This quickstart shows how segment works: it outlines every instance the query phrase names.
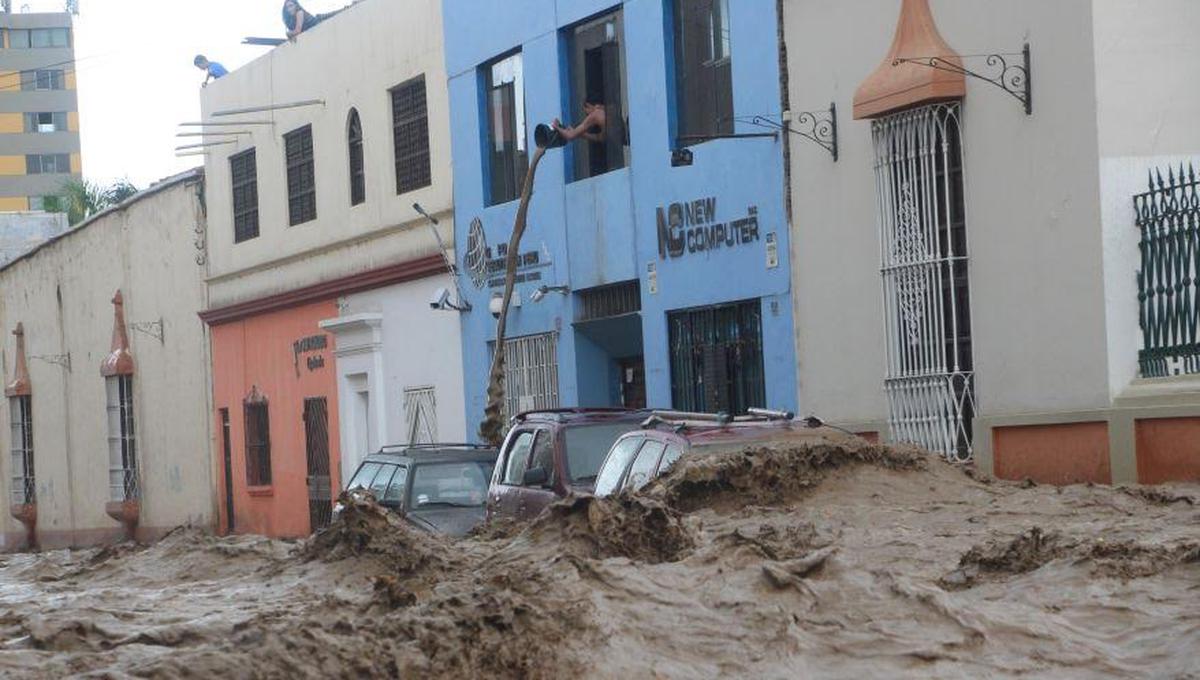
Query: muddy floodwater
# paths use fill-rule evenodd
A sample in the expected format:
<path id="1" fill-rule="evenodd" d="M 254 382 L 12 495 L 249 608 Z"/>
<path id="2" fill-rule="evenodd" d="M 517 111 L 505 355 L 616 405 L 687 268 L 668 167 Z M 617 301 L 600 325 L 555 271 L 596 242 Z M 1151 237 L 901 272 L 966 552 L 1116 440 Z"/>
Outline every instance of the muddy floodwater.
<path id="1" fill-rule="evenodd" d="M 916 451 L 852 444 L 741 452 L 683 463 L 639 496 L 610 499 L 574 498 L 554 506 L 528 527 L 496 526 L 457 542 L 412 532 L 368 500 L 355 500 L 331 529 L 306 542 L 290 542 L 251 537 L 215 538 L 193 530 L 178 530 L 157 545 L 0 556 L 0 677 L 320 678 L 347 677 L 519 678 L 1096 677 L 1200 678 L 1200 486 L 1058 488 L 983 480 Z"/>

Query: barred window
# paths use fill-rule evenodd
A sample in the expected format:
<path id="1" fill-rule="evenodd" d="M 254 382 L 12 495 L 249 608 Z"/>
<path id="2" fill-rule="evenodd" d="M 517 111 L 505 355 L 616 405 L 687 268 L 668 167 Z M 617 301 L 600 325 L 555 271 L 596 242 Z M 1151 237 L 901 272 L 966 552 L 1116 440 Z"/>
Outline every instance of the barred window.
<path id="1" fill-rule="evenodd" d="M 12 470 L 12 503 L 18 505 L 36 503 L 32 418 L 32 398 L 28 394 L 9 398 L 10 410 Z"/>
<path id="2" fill-rule="evenodd" d="M 235 237 L 236 244 L 259 236 L 259 219 L 257 185 L 256 150 L 252 148 L 230 157 Z"/>
<path id="3" fill-rule="evenodd" d="M 431 184 L 430 154 L 425 79 L 423 74 L 391 89 L 397 194 L 402 194 Z"/>
<path id="4" fill-rule="evenodd" d="M 244 403 L 247 477 L 247 485 L 252 486 L 269 486 L 272 482 L 270 447 L 269 414 L 268 400 L 255 389 Z"/>
<path id="5" fill-rule="evenodd" d="M 289 214 L 289 225 L 297 225 L 317 218 L 314 154 L 311 124 L 284 134 Z"/>
<path id="6" fill-rule="evenodd" d="M 524 411 L 559 408 L 558 367 L 557 350 L 558 332 L 507 339 L 505 343 L 505 416 L 510 417 Z"/>
<path id="7" fill-rule="evenodd" d="M 118 375 L 106 378 L 107 413 L 108 427 L 110 501 L 119 502 L 135 500 L 139 498 L 138 470 L 134 416 L 133 377 L 129 375 Z"/>
<path id="8" fill-rule="evenodd" d="M 357 110 L 351 108 L 348 125 L 348 144 L 351 205 L 359 205 L 365 201 L 365 178 L 363 140 L 363 132 L 360 117 Z"/>

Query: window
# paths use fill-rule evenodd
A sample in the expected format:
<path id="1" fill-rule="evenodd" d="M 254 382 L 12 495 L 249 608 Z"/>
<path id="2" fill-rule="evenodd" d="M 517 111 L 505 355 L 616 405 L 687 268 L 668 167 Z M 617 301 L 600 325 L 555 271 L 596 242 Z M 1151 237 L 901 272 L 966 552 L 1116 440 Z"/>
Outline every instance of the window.
<path id="1" fill-rule="evenodd" d="M 639 490 L 652 480 L 660 457 L 665 449 L 665 444 L 651 440 L 648 440 L 639 452 L 630 469 L 623 488 L 630 491 Z"/>
<path id="2" fill-rule="evenodd" d="M 70 158 L 69 154 L 31 154 L 26 156 L 27 170 L 27 174 L 67 174 L 71 172 L 70 165 Z"/>
<path id="3" fill-rule="evenodd" d="M 382 497 L 379 498 L 380 502 L 390 505 L 400 505 L 404 501 L 407 482 L 408 468 L 404 467 L 398 467 Z"/>
<path id="4" fill-rule="evenodd" d="M 529 469 L 542 468 L 546 473 L 548 483 L 553 480 L 554 464 L 554 441 L 553 434 L 547 430 L 539 430 L 530 456 Z"/>
<path id="5" fill-rule="evenodd" d="M 63 212 L 63 201 L 62 197 L 54 195 L 46 196 L 33 196 L 29 197 L 30 207 L 30 211 Z"/>
<path id="6" fill-rule="evenodd" d="M 70 46 L 70 30 L 66 28 L 38 28 L 34 29 L 9 29 L 9 48 L 61 48 Z"/>
<path id="7" fill-rule="evenodd" d="M 253 148 L 230 157 L 235 237 L 236 244 L 259 236 L 259 219 L 257 185 L 256 152 Z"/>
<path id="8" fill-rule="evenodd" d="M 660 461 L 657 474 L 661 475 L 666 473 L 677 460 L 681 457 L 682 453 L 681 449 L 672 444 L 667 446 L 665 453 Z"/>
<path id="9" fill-rule="evenodd" d="M 640 428 L 640 422 L 635 421 L 615 424 L 588 425 L 568 428 L 564 434 L 567 467 L 572 482 L 585 484 L 593 482 L 612 445 L 621 435 Z"/>
<path id="10" fill-rule="evenodd" d="M 37 113 L 25 113 L 25 132 L 30 133 L 47 133 L 63 131 L 67 130 L 67 112 L 37 112 Z"/>
<path id="11" fill-rule="evenodd" d="M 351 109 L 348 124 L 348 150 L 351 205 L 359 205 L 365 201 L 365 178 L 363 140 L 363 132 L 360 117 L 356 109 Z"/>
<path id="12" fill-rule="evenodd" d="M 518 52 L 502 58 L 483 68 L 488 122 L 487 150 L 490 204 L 498 204 L 514 200 L 520 195 L 528 167 L 523 81 L 522 55 Z"/>
<path id="13" fill-rule="evenodd" d="M 369 488 L 372 481 L 382 466 L 380 463 L 365 462 L 360 467 L 346 488 L 349 490 L 360 488 L 364 489 Z"/>
<path id="14" fill-rule="evenodd" d="M 710 136 L 733 133 L 733 106 L 729 19 L 729 0 L 674 0 L 675 77 L 676 82 L 677 130 L 680 140 L 685 143 L 699 142 Z"/>
<path id="15" fill-rule="evenodd" d="M 307 125 L 284 135 L 289 215 L 289 225 L 297 225 L 317 218 L 314 155 L 311 125 Z"/>
<path id="16" fill-rule="evenodd" d="M 396 194 L 402 194 L 431 184 L 430 154 L 425 80 L 423 75 L 391 89 L 396 180 Z"/>
<path id="17" fill-rule="evenodd" d="M 510 339 L 506 341 L 505 383 L 506 389 L 506 415 L 511 416 L 524 411 L 555 408 L 559 407 L 557 348 L 557 332 Z"/>
<path id="18" fill-rule="evenodd" d="M 520 486 L 523 480 L 524 473 L 527 468 L 529 455 L 534 439 L 535 433 L 531 431 L 518 433 L 512 441 L 505 462 L 505 472 L 502 483 L 507 485 Z"/>
<path id="19" fill-rule="evenodd" d="M 244 404 L 246 450 L 247 482 L 248 486 L 269 486 L 272 482 L 269 415 L 269 402 L 255 388 Z"/>
<path id="20" fill-rule="evenodd" d="M 698 412 L 724 412 L 734 415 L 744 414 L 750 407 L 765 407 L 765 386 L 763 362 L 760 300 L 752 300 L 740 303 L 673 312 L 668 314 L 672 393 L 673 407 L 679 410 Z"/>
<path id="21" fill-rule="evenodd" d="M 454 463 L 426 464 L 415 467 L 409 507 L 413 509 L 420 509 L 425 506 L 475 507 L 482 506 L 486 499 L 491 470 L 487 464 L 482 462 L 458 462 Z"/>
<path id="22" fill-rule="evenodd" d="M 570 109 L 572 118 L 569 124 L 577 124 L 585 118 L 588 109 L 595 105 L 603 106 L 605 117 L 604 135 L 600 141 L 582 138 L 571 146 L 575 179 L 587 178 L 625 167 L 627 163 L 628 139 L 624 105 L 625 68 L 623 50 L 623 28 L 622 13 L 618 11 L 569 29 L 569 51 L 571 95 Z"/>
<path id="23" fill-rule="evenodd" d="M 631 436 L 617 442 L 612 448 L 611 452 L 604 461 L 604 466 L 595 482 L 594 492 L 596 496 L 605 496 L 610 495 L 618 489 L 626 469 L 634 455 L 645 439 L 638 436 Z"/>
<path id="24" fill-rule="evenodd" d="M 377 500 L 382 500 L 394 475 L 399 467 L 392 465 L 384 465 L 371 483 L 368 489 Z"/>
<path id="25" fill-rule="evenodd" d="M 9 47 L 22 49 L 31 47 L 30 33 L 29 29 L 8 29 L 9 39 Z"/>
<path id="26" fill-rule="evenodd" d="M 36 497 L 32 421 L 32 396 L 22 395 L 9 398 L 10 412 L 12 470 L 12 504 L 19 505 L 36 503 Z"/>
<path id="27" fill-rule="evenodd" d="M 107 413 L 108 429 L 110 501 L 119 502 L 139 499 L 138 472 L 134 416 L 133 379 L 132 375 L 117 375 L 106 378 Z"/>
<path id="28" fill-rule="evenodd" d="M 25 71 L 21 71 L 21 82 L 22 90 L 61 90 L 65 89 L 65 75 L 63 70 L 59 69 L 43 69 L 45 70 Z"/>
<path id="29" fill-rule="evenodd" d="M 438 430 L 436 412 L 436 402 L 435 389 L 432 387 L 406 388 L 404 394 L 404 404 L 406 428 L 409 444 L 421 444 L 436 443 Z"/>
<path id="30" fill-rule="evenodd" d="M 919 445 L 953 459 L 966 460 L 972 456 L 971 426 L 974 413 L 973 378 L 960 114 L 958 102 L 921 107 L 872 121 L 880 220 L 887 373 L 885 383 L 890 409 L 889 424 L 895 440 Z"/>

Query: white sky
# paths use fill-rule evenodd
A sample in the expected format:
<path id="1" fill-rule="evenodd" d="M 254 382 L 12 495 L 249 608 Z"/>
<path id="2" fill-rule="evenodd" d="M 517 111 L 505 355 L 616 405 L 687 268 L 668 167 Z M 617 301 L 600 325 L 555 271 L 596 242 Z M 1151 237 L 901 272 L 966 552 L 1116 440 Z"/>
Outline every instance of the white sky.
<path id="1" fill-rule="evenodd" d="M 232 70 L 266 53 L 269 48 L 240 45 L 243 36 L 285 37 L 281 16 L 282 0 L 79 0 L 80 15 L 76 19 L 76 51 L 84 177 L 103 182 L 126 177 L 141 189 L 154 181 L 202 163 L 203 156 L 175 158 L 175 146 L 199 142 L 195 137 L 175 138 L 178 123 L 199 120 L 199 86 L 205 75 L 191 63 L 198 52 Z M 62 11 L 64 0 L 12 0 L 14 13 L 27 5 L 30 11 Z M 302 0 L 303 7 L 316 14 L 348 5 L 348 0 Z"/>

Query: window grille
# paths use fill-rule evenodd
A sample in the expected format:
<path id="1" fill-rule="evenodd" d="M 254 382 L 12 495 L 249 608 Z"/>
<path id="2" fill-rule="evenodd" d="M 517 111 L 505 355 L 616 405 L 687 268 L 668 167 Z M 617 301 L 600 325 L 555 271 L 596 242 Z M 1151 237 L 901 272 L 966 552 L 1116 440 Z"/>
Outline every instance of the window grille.
<path id="1" fill-rule="evenodd" d="M 558 332 L 514 338 L 506 340 L 505 371 L 505 417 L 510 417 L 524 411 L 555 408 L 559 406 L 557 346 Z"/>
<path id="2" fill-rule="evenodd" d="M 404 404 L 406 428 L 409 444 L 423 444 L 434 443 L 438 441 L 438 432 L 435 387 L 420 387 L 404 389 Z"/>
<path id="3" fill-rule="evenodd" d="M 431 184 L 430 154 L 425 80 L 423 75 L 391 89 L 397 194 L 402 194 Z"/>
<path id="4" fill-rule="evenodd" d="M 1141 268 L 1137 275 L 1140 307 L 1139 322 L 1143 335 L 1143 346 L 1139 353 L 1140 374 L 1147 378 L 1186 374 L 1200 374 L 1200 184 L 1193 165 L 1189 165 L 1186 177 L 1181 164 L 1177 177 L 1171 168 L 1165 181 L 1160 171 L 1150 177 L 1148 192 L 1134 196 L 1136 223 L 1141 232 L 1140 244 Z"/>
<path id="5" fill-rule="evenodd" d="M 498 204 L 514 200 L 520 195 L 528 165 L 528 159 L 524 102 L 522 54 L 518 52 L 507 56 L 485 66 L 482 70 L 486 85 L 488 130 L 488 175 L 490 186 L 490 204 Z"/>
<path id="6" fill-rule="evenodd" d="M 235 244 L 255 238 L 259 235 L 259 219 L 257 185 L 256 150 L 252 148 L 230 157 L 235 235 Z"/>
<path id="7" fill-rule="evenodd" d="M 284 135 L 286 160 L 289 215 L 289 225 L 295 225 L 316 219 L 317 215 L 313 140 L 311 125 L 307 125 Z"/>
<path id="8" fill-rule="evenodd" d="M 678 135 L 696 142 L 707 136 L 733 133 L 733 104 L 729 17 L 729 0 L 674 0 L 674 19 L 676 95 L 678 110 Z"/>
<path id="9" fill-rule="evenodd" d="M 581 321 L 607 318 L 641 311 L 640 286 L 639 280 L 635 280 L 578 291 L 582 309 Z"/>
<path id="10" fill-rule="evenodd" d="M 32 419 L 32 396 L 25 395 L 10 398 L 11 451 L 12 461 L 12 504 L 31 504 L 36 502 L 36 495 Z"/>
<path id="11" fill-rule="evenodd" d="M 129 375 L 118 375 L 106 378 L 108 432 L 110 501 L 121 502 L 136 500 L 140 497 L 134 414 L 133 377 Z"/>
<path id="12" fill-rule="evenodd" d="M 883 290 L 885 311 L 887 375 L 885 385 L 890 410 L 889 423 L 894 440 L 916 444 L 955 460 L 969 460 L 972 455 L 972 419 L 975 414 L 968 278 L 968 260 L 963 183 L 963 158 L 959 103 L 925 106 L 872 122 L 881 240 Z"/>
<path id="13" fill-rule="evenodd" d="M 360 117 L 356 109 L 351 109 L 348 127 L 348 149 L 351 205 L 359 205 L 365 201 L 365 176 L 364 163 L 363 132 Z"/>
<path id="14" fill-rule="evenodd" d="M 668 317 L 673 408 L 684 411 L 705 412 L 724 412 L 736 415 L 743 414 L 751 407 L 766 407 L 761 324 L 761 305 L 759 299 L 734 304 L 671 312 Z"/>
<path id="15" fill-rule="evenodd" d="M 270 440 L 269 407 L 268 401 L 255 390 L 244 404 L 246 450 L 247 482 L 248 486 L 269 486 L 272 482 Z"/>

